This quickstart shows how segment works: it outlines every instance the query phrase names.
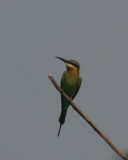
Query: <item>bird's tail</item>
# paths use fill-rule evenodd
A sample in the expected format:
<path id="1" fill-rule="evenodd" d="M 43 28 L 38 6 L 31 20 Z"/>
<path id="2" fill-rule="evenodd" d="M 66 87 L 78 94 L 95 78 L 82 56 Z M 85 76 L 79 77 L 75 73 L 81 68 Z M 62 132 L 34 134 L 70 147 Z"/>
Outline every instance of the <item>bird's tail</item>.
<path id="1" fill-rule="evenodd" d="M 58 138 L 59 136 L 62 124 L 60 122 L 60 125 L 58 133 Z"/>
<path id="2" fill-rule="evenodd" d="M 62 110 L 61 113 L 59 120 L 60 123 L 63 124 L 64 124 L 66 116 L 67 110 L 66 108 L 66 110 Z"/>
<path id="3" fill-rule="evenodd" d="M 58 138 L 61 130 L 61 128 L 65 121 L 67 110 L 62 110 L 61 113 L 59 120 L 60 124 L 60 127 L 58 133 Z"/>

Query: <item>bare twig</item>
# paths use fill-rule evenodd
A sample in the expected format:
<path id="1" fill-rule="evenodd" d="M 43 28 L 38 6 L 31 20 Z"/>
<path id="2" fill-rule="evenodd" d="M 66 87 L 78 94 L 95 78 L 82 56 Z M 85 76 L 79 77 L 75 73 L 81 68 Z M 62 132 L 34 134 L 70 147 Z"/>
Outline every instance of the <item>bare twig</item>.
<path id="1" fill-rule="evenodd" d="M 105 141 L 121 158 L 125 160 L 128 160 L 128 157 L 124 154 L 118 149 L 117 148 L 108 138 L 104 135 L 92 121 L 78 108 L 75 104 L 70 97 L 67 96 L 65 92 L 64 94 L 64 92 L 59 86 L 53 78 L 51 74 L 49 72 L 48 75 L 50 79 L 58 91 L 68 100 L 75 111 L 81 116 L 82 116 L 83 119 L 97 132 Z"/>

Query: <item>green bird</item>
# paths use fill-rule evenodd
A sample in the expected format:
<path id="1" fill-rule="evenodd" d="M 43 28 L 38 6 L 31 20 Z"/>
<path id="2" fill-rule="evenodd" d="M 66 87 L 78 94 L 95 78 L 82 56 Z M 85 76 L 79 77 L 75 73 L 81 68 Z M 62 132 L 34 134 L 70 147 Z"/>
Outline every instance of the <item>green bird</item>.
<path id="1" fill-rule="evenodd" d="M 80 66 L 78 62 L 74 60 L 66 60 L 60 57 L 55 57 L 61 60 L 65 63 L 67 70 L 63 73 L 61 81 L 61 87 L 68 96 L 72 99 L 74 99 L 74 98 L 78 92 L 81 85 L 82 79 L 79 75 Z M 58 133 L 58 138 L 60 133 L 61 127 L 64 124 L 67 112 L 67 110 L 70 104 L 62 94 L 61 97 L 61 112 L 59 120 L 60 126 Z"/>

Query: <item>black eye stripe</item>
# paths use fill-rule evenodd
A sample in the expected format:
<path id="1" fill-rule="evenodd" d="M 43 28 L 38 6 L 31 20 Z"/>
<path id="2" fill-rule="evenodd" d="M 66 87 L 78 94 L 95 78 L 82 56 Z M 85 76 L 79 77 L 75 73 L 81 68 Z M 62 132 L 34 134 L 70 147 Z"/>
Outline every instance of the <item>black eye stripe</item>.
<path id="1" fill-rule="evenodd" d="M 69 62 L 69 63 L 77 68 L 79 67 L 75 64 L 71 62 Z"/>

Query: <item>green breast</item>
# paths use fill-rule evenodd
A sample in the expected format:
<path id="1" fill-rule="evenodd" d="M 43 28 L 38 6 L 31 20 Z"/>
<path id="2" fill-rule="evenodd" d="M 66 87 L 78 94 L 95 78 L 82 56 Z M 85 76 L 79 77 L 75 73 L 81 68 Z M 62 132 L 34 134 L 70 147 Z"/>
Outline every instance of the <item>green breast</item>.
<path id="1" fill-rule="evenodd" d="M 78 83 L 79 77 L 78 73 L 73 73 L 75 74 L 71 73 L 73 74 L 66 72 L 65 74 L 64 83 L 63 81 L 63 86 L 61 86 L 64 91 L 67 95 L 71 97 L 76 89 Z"/>

